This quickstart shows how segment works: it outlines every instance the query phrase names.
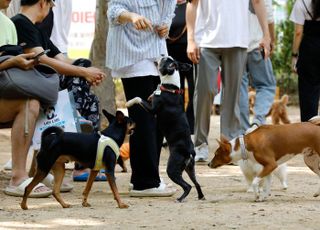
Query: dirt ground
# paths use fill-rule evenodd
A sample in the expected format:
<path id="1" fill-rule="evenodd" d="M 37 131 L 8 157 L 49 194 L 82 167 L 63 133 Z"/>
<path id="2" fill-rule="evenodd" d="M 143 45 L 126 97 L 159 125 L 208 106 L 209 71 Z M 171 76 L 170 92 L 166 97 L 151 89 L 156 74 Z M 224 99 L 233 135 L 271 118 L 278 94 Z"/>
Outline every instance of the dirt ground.
<path id="1" fill-rule="evenodd" d="M 171 198 L 133 198 L 128 196 L 128 187 L 131 173 L 121 173 L 119 167 L 116 174 L 117 182 L 123 201 L 130 205 L 129 209 L 122 210 L 117 208 L 108 185 L 104 182 L 95 182 L 89 198 L 92 207 L 84 209 L 81 205 L 81 194 L 86 183 L 80 182 L 75 183 L 73 192 L 62 194 L 66 201 L 72 204 L 72 208 L 62 209 L 53 197 L 38 199 L 28 199 L 29 210 L 25 211 L 21 210 L 19 204 L 21 198 L 6 196 L 2 191 L 8 183 L 10 176 L 10 171 L 3 171 L 3 165 L 10 157 L 10 130 L 0 130 L 0 229 L 128 229 L 260 229 L 320 229 L 320 198 L 314 198 L 313 194 L 319 188 L 319 178 L 304 165 L 302 157 L 298 156 L 288 162 L 288 183 L 289 187 L 287 191 L 282 191 L 279 181 L 275 178 L 272 184 L 272 193 L 267 202 L 257 203 L 253 202 L 253 194 L 247 193 L 244 179 L 238 166 L 224 166 L 216 170 L 211 169 L 204 164 L 196 166 L 197 177 L 203 189 L 206 199 L 205 201 L 197 201 L 194 188 L 185 203 L 176 203 L 175 199 L 181 194 L 181 187 L 177 188 L 178 192 Z M 217 144 L 215 140 L 219 135 L 219 116 L 212 116 L 209 148 L 212 156 Z M 166 182 L 171 182 L 165 171 L 168 154 L 167 150 L 163 149 L 160 168 L 162 176 Z M 292 121 L 299 121 L 298 109 L 289 107 L 289 113 Z M 72 170 L 68 170 L 69 176 Z"/>

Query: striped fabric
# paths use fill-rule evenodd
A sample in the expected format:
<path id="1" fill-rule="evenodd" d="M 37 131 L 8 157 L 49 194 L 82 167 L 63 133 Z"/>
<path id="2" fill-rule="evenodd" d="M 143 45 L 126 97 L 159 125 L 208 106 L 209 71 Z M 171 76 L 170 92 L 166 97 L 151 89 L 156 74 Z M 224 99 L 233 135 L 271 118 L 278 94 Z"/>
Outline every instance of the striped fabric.
<path id="1" fill-rule="evenodd" d="M 132 23 L 120 24 L 117 21 L 118 16 L 125 11 L 134 12 L 144 16 L 152 22 L 153 27 L 165 24 L 170 27 L 172 18 L 174 17 L 174 13 L 176 2 L 176 0 L 110 0 L 108 4 L 108 11 L 109 29 L 107 41 L 107 53 L 106 66 L 112 69 L 117 69 L 131 65 L 132 65 L 142 60 L 147 59 L 157 58 L 162 54 L 168 55 L 166 47 L 165 38 L 161 38 L 153 31 L 138 31 L 133 27 Z"/>

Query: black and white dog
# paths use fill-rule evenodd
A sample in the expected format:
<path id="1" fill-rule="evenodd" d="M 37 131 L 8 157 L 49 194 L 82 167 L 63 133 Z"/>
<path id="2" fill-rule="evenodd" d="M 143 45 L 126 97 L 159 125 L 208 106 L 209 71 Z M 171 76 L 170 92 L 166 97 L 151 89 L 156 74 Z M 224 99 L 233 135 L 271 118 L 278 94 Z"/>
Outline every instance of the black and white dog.
<path id="1" fill-rule="evenodd" d="M 191 134 L 186 115 L 184 111 L 183 103 L 180 86 L 180 78 L 178 70 L 185 71 L 191 68 L 190 64 L 178 62 L 167 56 L 162 58 L 157 62 L 160 75 L 161 83 L 151 97 L 152 101 L 152 105 L 138 97 L 134 98 L 126 103 L 127 108 L 136 104 L 140 105 L 149 112 L 156 115 L 161 130 L 167 141 L 170 151 L 170 155 L 167 166 L 167 174 L 171 180 L 183 188 L 184 192 L 176 201 L 182 202 L 189 193 L 192 187 L 183 179 L 182 174 L 184 170 L 186 171 L 196 188 L 199 200 L 205 199 L 200 186 L 196 179 L 195 172 L 195 163 L 194 159 L 195 155 L 194 146 L 191 138 Z"/>

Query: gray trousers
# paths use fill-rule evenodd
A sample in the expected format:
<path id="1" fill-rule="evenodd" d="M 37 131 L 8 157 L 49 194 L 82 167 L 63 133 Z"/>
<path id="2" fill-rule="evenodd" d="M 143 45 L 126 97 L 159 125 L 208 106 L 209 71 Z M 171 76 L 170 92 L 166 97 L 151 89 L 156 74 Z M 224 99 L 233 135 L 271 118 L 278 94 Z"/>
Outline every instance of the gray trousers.
<path id="1" fill-rule="evenodd" d="M 203 143 L 208 143 L 208 138 L 210 123 L 211 108 L 214 97 L 218 92 L 217 78 L 219 68 L 221 65 L 222 89 L 220 121 L 220 130 L 221 134 L 230 139 L 231 139 L 237 136 L 241 133 L 240 126 L 240 117 L 239 100 L 241 80 L 244 70 L 246 60 L 247 52 L 246 48 L 233 47 L 235 48 L 201 48 L 200 53 L 200 61 L 195 84 L 194 101 L 195 123 L 195 146 L 199 146 Z"/>

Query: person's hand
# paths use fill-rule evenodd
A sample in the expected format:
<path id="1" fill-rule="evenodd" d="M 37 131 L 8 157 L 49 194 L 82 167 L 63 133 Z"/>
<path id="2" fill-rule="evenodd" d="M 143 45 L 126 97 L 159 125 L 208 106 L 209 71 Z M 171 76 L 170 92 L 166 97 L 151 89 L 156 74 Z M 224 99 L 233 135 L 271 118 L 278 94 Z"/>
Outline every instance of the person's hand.
<path id="1" fill-rule="evenodd" d="M 190 60 L 195 64 L 198 64 L 200 59 L 200 50 L 195 41 L 188 41 L 187 50 L 187 55 Z"/>
<path id="2" fill-rule="evenodd" d="M 275 43 L 273 42 L 271 42 L 270 45 L 270 55 L 269 56 L 271 57 L 273 55 L 275 47 Z"/>
<path id="3" fill-rule="evenodd" d="M 261 47 L 264 51 L 264 59 L 267 59 L 270 55 L 271 45 L 271 41 L 270 37 L 266 36 L 264 36 L 260 42 L 260 49 Z"/>
<path id="4" fill-rule="evenodd" d="M 130 19 L 133 24 L 135 28 L 135 29 L 140 30 L 148 30 L 152 31 L 153 30 L 151 21 L 143 16 L 140 15 L 135 13 L 131 13 L 131 15 Z"/>
<path id="5" fill-rule="evenodd" d="M 99 69 L 95 67 L 90 67 L 86 68 L 82 67 L 84 69 L 84 73 L 85 73 L 83 77 L 92 85 L 95 86 L 99 85 L 104 79 L 106 74 Z"/>
<path id="6" fill-rule="evenodd" d="M 297 64 L 297 57 L 292 57 L 291 68 L 294 73 L 297 73 L 296 62 Z"/>
<path id="7" fill-rule="evenodd" d="M 26 54 L 22 54 L 15 56 L 11 58 L 10 57 L 10 61 L 14 64 L 12 65 L 21 69 L 27 70 L 33 68 L 35 64 L 36 64 L 34 59 L 31 58 L 34 57 L 35 54 L 33 53 L 30 53 Z"/>
<path id="8" fill-rule="evenodd" d="M 169 33 L 169 27 L 166 25 L 160 25 L 162 26 L 157 26 L 155 27 L 155 31 L 159 36 L 161 38 L 167 37 Z"/>

